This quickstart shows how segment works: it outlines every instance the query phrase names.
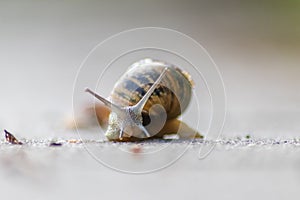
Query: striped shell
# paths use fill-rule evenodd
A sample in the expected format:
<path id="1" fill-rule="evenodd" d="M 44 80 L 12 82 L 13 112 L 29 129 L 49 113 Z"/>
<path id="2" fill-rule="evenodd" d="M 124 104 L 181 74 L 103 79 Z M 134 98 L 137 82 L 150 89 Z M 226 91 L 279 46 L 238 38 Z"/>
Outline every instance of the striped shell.
<path id="1" fill-rule="evenodd" d="M 132 65 L 126 73 L 118 80 L 113 89 L 110 96 L 111 101 L 116 104 L 122 106 L 132 106 L 139 102 L 159 76 L 166 66 L 169 69 L 162 80 L 159 86 L 153 92 L 143 109 L 148 112 L 151 107 L 156 104 L 162 105 L 166 111 L 168 119 L 176 118 L 185 110 L 189 103 L 191 98 L 192 86 L 191 79 L 187 75 L 187 73 L 176 67 L 159 61 L 154 61 L 151 59 L 144 59 Z"/>
<path id="2" fill-rule="evenodd" d="M 189 74 L 174 66 L 163 62 L 150 59 L 143 59 L 138 62 L 133 64 L 123 76 L 118 81 L 115 85 L 111 93 L 110 98 L 111 102 L 122 107 L 131 106 L 136 105 L 147 92 L 166 67 L 168 69 L 161 81 L 152 94 L 143 108 L 143 112 L 149 113 L 150 108 L 154 105 L 158 104 L 162 106 L 166 113 L 167 120 L 178 117 L 187 107 L 190 102 L 193 84 Z M 109 125 L 113 126 L 116 121 L 115 119 L 111 119 Z M 155 115 L 159 116 L 161 111 L 156 111 Z M 107 136 L 112 135 L 107 133 Z"/>

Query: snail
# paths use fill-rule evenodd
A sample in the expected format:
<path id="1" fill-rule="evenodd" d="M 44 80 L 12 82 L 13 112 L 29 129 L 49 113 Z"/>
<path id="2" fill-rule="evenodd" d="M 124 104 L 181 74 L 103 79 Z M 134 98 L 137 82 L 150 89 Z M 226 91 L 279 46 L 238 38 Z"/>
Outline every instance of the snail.
<path id="1" fill-rule="evenodd" d="M 103 104 L 97 104 L 95 107 L 96 116 L 101 127 L 107 128 L 105 135 L 109 140 L 116 141 L 134 141 L 152 138 L 162 138 L 166 135 L 171 134 L 176 134 L 181 138 L 186 138 L 203 137 L 198 132 L 191 128 L 185 123 L 177 119 L 186 109 L 190 102 L 192 94 L 193 82 L 189 74 L 175 66 L 161 61 L 147 58 L 139 61 L 131 65 L 127 71 L 116 83 L 108 99 L 104 98 L 88 88 L 85 91 L 91 94 L 96 98 L 100 100 Z"/>

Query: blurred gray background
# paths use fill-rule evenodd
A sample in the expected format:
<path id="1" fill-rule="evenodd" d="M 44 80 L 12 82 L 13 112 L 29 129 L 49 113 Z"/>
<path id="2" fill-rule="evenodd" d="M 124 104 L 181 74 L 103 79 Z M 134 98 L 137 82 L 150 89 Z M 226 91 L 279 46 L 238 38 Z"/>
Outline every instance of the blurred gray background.
<path id="1" fill-rule="evenodd" d="M 72 95 L 73 85 L 77 71 L 82 61 L 93 47 L 108 37 L 121 31 L 138 27 L 152 26 L 170 28 L 186 34 L 195 39 L 206 48 L 220 69 L 225 84 L 228 106 L 228 111 L 223 136 L 227 138 L 249 134 L 256 138 L 292 138 L 299 137 L 300 105 L 300 25 L 300 2 L 292 0 L 282 1 L 276 0 L 250 1 L 224 0 L 184 1 L 173 0 L 87 1 L 79 0 L 53 1 L 19 0 L 6 1 L 0 0 L 0 89 L 1 93 L 0 114 L 0 129 L 5 128 L 23 138 L 50 138 L 63 136 L 64 130 L 62 122 L 72 113 Z M 297 199 L 299 186 L 299 152 L 294 149 L 252 150 L 218 151 L 203 162 L 198 162 L 196 149 L 189 153 L 172 167 L 154 174 L 135 176 L 118 173 L 99 165 L 81 149 L 32 149 L 15 152 L 1 147 L 1 193 L 9 197 L 39 199 L 56 199 L 65 197 L 94 199 L 114 197 L 126 199 L 125 192 L 132 199 L 148 194 L 148 199 L 173 197 L 173 199 L 218 198 L 231 199 L 235 198 L 258 199 L 268 198 L 279 199 L 288 197 Z"/>

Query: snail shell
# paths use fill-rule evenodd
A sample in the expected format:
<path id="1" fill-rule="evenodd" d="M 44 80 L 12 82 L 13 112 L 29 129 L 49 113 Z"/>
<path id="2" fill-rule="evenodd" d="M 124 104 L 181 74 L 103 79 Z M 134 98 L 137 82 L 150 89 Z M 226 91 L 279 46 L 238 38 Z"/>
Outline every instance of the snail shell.
<path id="1" fill-rule="evenodd" d="M 149 59 L 143 59 L 131 65 L 127 71 L 116 83 L 109 97 L 109 101 L 87 89 L 87 91 L 95 96 L 107 106 L 111 106 L 111 113 L 109 114 L 108 125 L 106 136 L 109 140 L 121 140 L 130 141 L 138 138 L 143 139 L 153 137 L 161 137 L 166 134 L 174 134 L 179 130 L 179 126 L 183 127 L 183 131 L 193 132 L 193 136 L 200 136 L 197 132 L 190 128 L 186 124 L 176 119 L 180 114 L 185 111 L 191 99 L 193 84 L 190 75 L 186 72 L 170 64 L 161 61 Z"/>
<path id="2" fill-rule="evenodd" d="M 118 81 L 115 85 L 111 93 L 110 98 L 112 102 L 118 105 L 123 106 L 132 106 L 138 103 L 141 99 L 144 96 L 166 67 L 169 68 L 165 75 L 148 100 L 143 109 L 144 111 L 149 112 L 149 110 L 153 105 L 158 104 L 162 105 L 166 111 L 167 115 L 167 119 L 175 118 L 181 114 L 185 110 L 189 103 L 191 98 L 192 86 L 191 82 L 186 77 L 180 69 L 175 67 L 158 61 L 154 61 L 149 59 L 145 59 L 138 62 L 133 65 Z"/>

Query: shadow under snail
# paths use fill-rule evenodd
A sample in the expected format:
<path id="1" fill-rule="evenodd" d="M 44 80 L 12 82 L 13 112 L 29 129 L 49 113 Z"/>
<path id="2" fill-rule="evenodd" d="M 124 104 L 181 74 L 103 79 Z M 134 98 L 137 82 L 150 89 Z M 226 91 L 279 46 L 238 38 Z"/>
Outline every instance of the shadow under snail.
<path id="1" fill-rule="evenodd" d="M 166 135 L 173 134 L 177 134 L 179 138 L 184 138 L 184 139 L 197 137 L 202 139 L 202 135 L 177 118 L 186 109 L 190 102 L 192 94 L 193 83 L 189 74 L 175 66 L 164 62 L 147 58 L 139 61 L 130 66 L 126 73 L 117 81 L 108 99 L 106 99 L 87 88 L 86 91 L 101 101 L 104 104 L 95 104 L 95 110 L 96 116 L 101 127 L 106 129 L 105 135 L 109 140 L 116 141 L 136 141 L 151 138 L 162 138 Z"/>

